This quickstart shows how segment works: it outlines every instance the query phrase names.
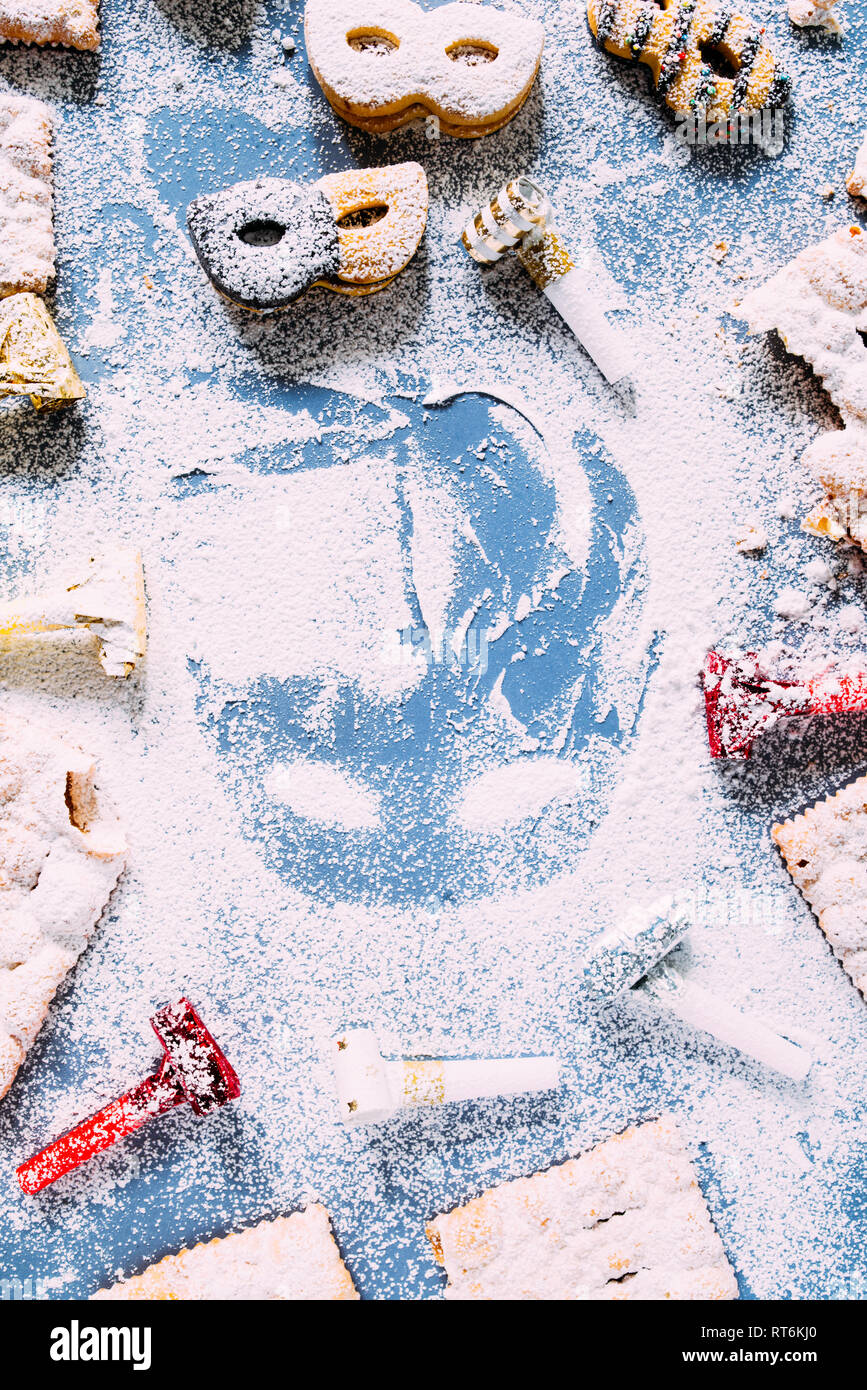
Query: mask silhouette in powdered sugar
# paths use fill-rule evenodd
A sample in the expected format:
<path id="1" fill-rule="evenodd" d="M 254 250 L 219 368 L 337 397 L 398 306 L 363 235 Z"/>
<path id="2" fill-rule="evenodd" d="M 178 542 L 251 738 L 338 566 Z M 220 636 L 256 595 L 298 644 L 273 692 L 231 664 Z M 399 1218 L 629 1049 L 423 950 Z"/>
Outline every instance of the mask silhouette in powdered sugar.
<path id="1" fill-rule="evenodd" d="M 258 676 L 237 656 L 224 624 L 238 621 L 238 642 L 247 646 L 243 599 L 219 601 L 211 619 L 200 613 L 199 716 L 237 805 L 240 823 L 274 869 L 313 898 L 411 905 L 468 899 L 533 886 L 571 867 L 601 818 L 638 717 L 653 655 L 639 640 L 645 578 L 642 537 L 630 488 L 589 431 L 580 430 L 556 468 L 527 421 L 508 407 L 466 396 L 432 412 L 401 397 L 375 408 L 335 395 L 316 411 L 318 437 L 305 445 L 291 473 L 269 471 L 250 489 L 196 487 L 187 518 L 205 554 L 211 530 L 224 535 L 226 509 L 238 505 L 239 529 L 250 526 L 250 506 L 261 508 L 257 559 L 226 558 L 233 586 L 277 546 L 292 577 L 292 602 L 269 614 L 257 641 Z M 223 624 L 224 658 L 217 659 L 208 636 L 208 623 Z"/>

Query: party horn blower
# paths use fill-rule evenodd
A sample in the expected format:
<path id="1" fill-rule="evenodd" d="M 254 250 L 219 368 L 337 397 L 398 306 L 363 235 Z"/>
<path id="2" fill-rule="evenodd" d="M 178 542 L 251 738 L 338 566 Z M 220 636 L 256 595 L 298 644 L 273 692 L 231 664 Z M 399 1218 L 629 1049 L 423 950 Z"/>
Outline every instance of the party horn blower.
<path id="1" fill-rule="evenodd" d="M 500 1059 L 387 1059 L 382 1056 L 376 1036 L 370 1028 L 357 1028 L 344 1031 L 334 1041 L 335 1076 L 342 1117 L 349 1127 L 384 1122 L 402 1108 L 436 1106 L 447 1103 L 552 1090 L 559 1085 L 559 1060 L 555 1057 L 527 1057 Z"/>
<path id="2" fill-rule="evenodd" d="M 632 369 L 632 353 L 625 333 L 611 325 L 606 318 L 606 290 L 596 272 L 581 263 L 583 256 L 573 257 L 554 225 L 553 209 L 544 191 L 524 175 L 511 179 L 465 227 L 460 240 L 470 256 L 482 265 L 491 265 L 513 247 L 520 262 L 550 300 L 612 386 L 628 376 Z"/>
<path id="3" fill-rule="evenodd" d="M 189 1000 L 182 997 L 176 1004 L 163 1007 L 149 1020 L 165 1052 L 159 1069 L 126 1094 L 77 1126 L 16 1169 L 22 1191 L 33 1195 L 158 1116 L 180 1105 L 189 1104 L 199 1118 L 239 1097 L 241 1088 L 237 1075 Z"/>
<path id="4" fill-rule="evenodd" d="M 62 630 L 88 629 L 100 642 L 100 661 L 107 675 L 114 677 L 128 677 L 146 652 L 146 607 L 141 554 L 133 548 L 114 546 L 93 557 L 83 565 L 81 575 L 70 584 L 0 605 L 0 644 L 8 648 L 22 638 Z"/>
<path id="5" fill-rule="evenodd" d="M 744 760 L 749 758 L 755 738 L 762 732 L 770 730 L 781 718 L 808 715 L 825 715 L 867 713 L 867 673 L 845 674 L 826 673 L 807 681 L 772 680 L 761 672 L 756 653 L 746 653 L 730 659 L 715 651 L 709 651 L 701 675 L 705 697 L 707 725 L 711 757 Z"/>
<path id="6" fill-rule="evenodd" d="M 749 1017 L 697 984 L 690 981 L 665 962 L 665 957 L 681 942 L 695 920 L 692 899 L 673 896 L 643 913 L 635 913 L 603 934 L 589 952 L 583 964 L 583 980 L 588 993 L 597 1004 L 607 1005 L 630 991 L 745 1054 L 796 1081 L 805 1079 L 812 1065 L 812 1058 L 804 1049 L 781 1037 L 757 1019 Z"/>
<path id="7" fill-rule="evenodd" d="M 19 292 L 0 301 L 0 397 L 29 395 L 36 410 L 57 408 L 84 397 L 86 393 L 54 324 L 42 301 L 31 292 Z"/>

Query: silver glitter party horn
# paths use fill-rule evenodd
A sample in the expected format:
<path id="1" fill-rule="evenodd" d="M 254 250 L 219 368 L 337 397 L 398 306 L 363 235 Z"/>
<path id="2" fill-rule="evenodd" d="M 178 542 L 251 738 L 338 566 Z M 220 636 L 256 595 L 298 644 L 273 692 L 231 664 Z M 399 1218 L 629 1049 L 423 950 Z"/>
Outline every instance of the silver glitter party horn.
<path id="1" fill-rule="evenodd" d="M 805 1079 L 813 1063 L 806 1050 L 785 1039 L 757 1019 L 748 1016 L 682 975 L 664 960 L 681 941 L 694 921 L 694 905 L 690 897 L 676 896 L 655 904 L 648 912 L 634 914 L 602 934 L 583 961 L 583 982 L 590 997 L 600 1005 L 611 1003 L 629 991 L 782 1074 L 799 1081 Z"/>

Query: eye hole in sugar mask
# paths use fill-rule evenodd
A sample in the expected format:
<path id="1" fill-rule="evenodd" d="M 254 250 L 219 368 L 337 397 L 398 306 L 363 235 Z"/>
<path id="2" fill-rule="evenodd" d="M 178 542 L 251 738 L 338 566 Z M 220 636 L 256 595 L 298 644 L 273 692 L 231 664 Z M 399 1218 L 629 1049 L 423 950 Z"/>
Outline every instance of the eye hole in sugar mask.
<path id="1" fill-rule="evenodd" d="M 359 209 L 345 214 L 337 220 L 338 227 L 344 230 L 363 228 L 368 227 L 382 220 L 388 213 L 388 206 L 384 204 L 378 204 Z"/>
<path id="2" fill-rule="evenodd" d="M 477 40 L 462 40 L 450 45 L 446 50 L 446 54 L 453 62 L 457 62 L 469 67 L 479 66 L 493 62 L 497 58 L 499 51 L 497 47 L 492 44 Z"/>
<path id="3" fill-rule="evenodd" d="M 739 62 L 729 57 L 718 46 L 706 41 L 699 44 L 699 52 L 704 63 L 711 69 L 715 76 L 730 79 L 735 78 L 740 68 Z"/>
<path id="4" fill-rule="evenodd" d="M 347 34 L 347 42 L 354 51 L 374 56 L 387 56 L 400 47 L 400 41 L 396 36 L 384 30 L 356 30 Z"/>
<path id="5" fill-rule="evenodd" d="M 242 226 L 236 233 L 239 239 L 249 246 L 256 247 L 268 247 L 276 245 L 284 238 L 286 227 L 274 221 L 257 219 Z"/>

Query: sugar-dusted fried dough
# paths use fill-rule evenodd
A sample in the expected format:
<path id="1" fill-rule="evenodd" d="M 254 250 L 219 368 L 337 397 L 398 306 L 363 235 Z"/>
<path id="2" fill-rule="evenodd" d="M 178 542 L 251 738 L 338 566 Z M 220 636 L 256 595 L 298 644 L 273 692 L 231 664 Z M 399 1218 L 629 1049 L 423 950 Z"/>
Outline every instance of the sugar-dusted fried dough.
<path id="1" fill-rule="evenodd" d="M 313 1301 L 354 1300 L 359 1298 L 332 1235 L 328 1213 L 322 1205 L 312 1205 L 290 1216 L 262 1222 L 252 1228 L 167 1256 L 135 1276 L 91 1296 L 97 1300 L 296 1300 Z"/>
<path id="2" fill-rule="evenodd" d="M 453 1211 L 435 1218 L 426 1229 L 437 1259 L 449 1276 L 447 1299 L 509 1300 L 736 1299 L 737 1286 L 676 1128 L 669 1119 L 634 1126 L 577 1158 L 529 1177 L 501 1184 Z"/>

